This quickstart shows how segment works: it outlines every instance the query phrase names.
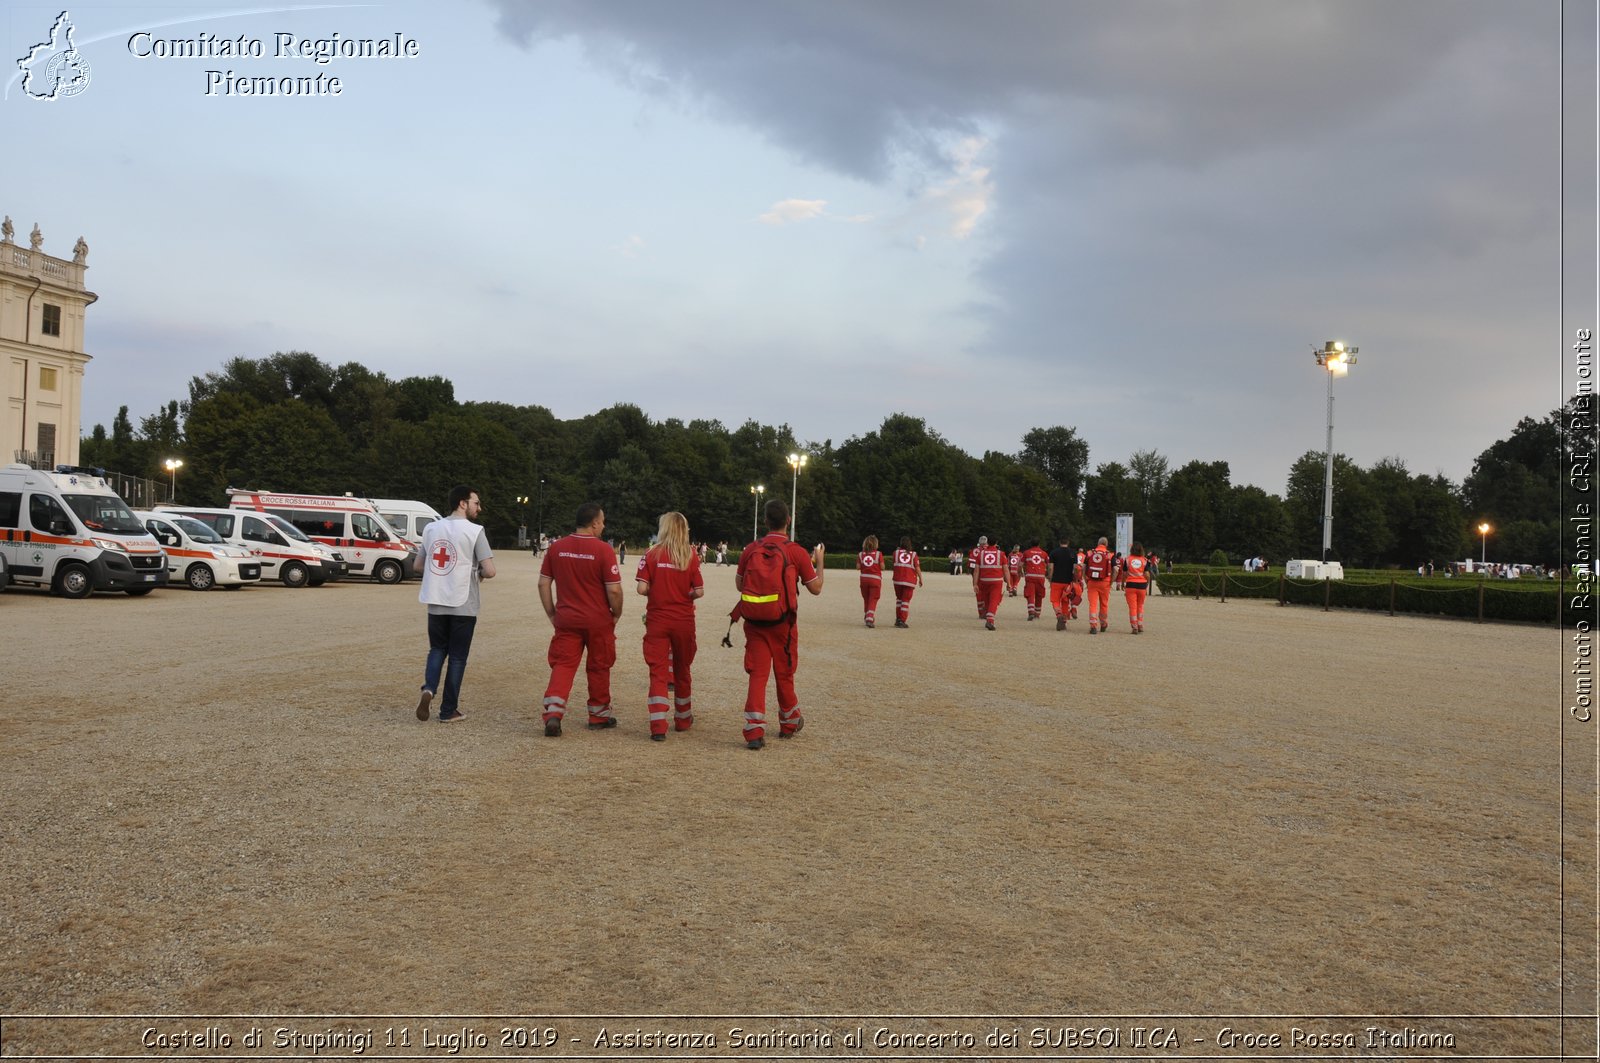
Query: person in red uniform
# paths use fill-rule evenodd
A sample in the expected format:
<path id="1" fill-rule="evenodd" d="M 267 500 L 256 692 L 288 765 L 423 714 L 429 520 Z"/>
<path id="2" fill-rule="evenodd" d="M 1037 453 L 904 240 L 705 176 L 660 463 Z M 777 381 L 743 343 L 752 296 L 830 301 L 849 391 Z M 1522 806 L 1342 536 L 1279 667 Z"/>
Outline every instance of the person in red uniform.
<path id="1" fill-rule="evenodd" d="M 1096 546 L 1087 553 L 1083 562 L 1083 575 L 1087 592 L 1090 627 L 1090 634 L 1104 632 L 1108 625 L 1110 592 L 1115 570 L 1114 554 L 1108 547 L 1106 538 L 1101 536 Z"/>
<path id="2" fill-rule="evenodd" d="M 758 750 L 764 747 L 767 678 L 770 674 L 775 678 L 778 706 L 779 738 L 791 738 L 805 726 L 793 681 L 798 661 L 797 613 L 792 610 L 775 622 L 759 623 L 745 618 L 744 629 L 746 642 L 744 663 L 748 678 L 743 734 L 748 749 Z M 811 553 L 788 540 L 789 506 L 776 499 L 768 502 L 765 509 L 767 535 L 744 548 L 736 569 L 735 582 L 741 594 L 741 605 L 748 599 L 746 579 L 756 555 L 762 551 L 764 544 L 775 544 L 785 553 L 788 563 L 784 578 L 793 578 L 813 595 L 819 595 L 823 587 L 824 545 L 819 543 Z M 797 587 L 790 587 L 789 599 L 797 605 Z"/>
<path id="3" fill-rule="evenodd" d="M 558 737 L 578 666 L 586 659 L 589 729 L 607 729 L 618 725 L 611 706 L 610 670 L 615 661 L 615 624 L 622 614 L 623 598 L 619 564 L 613 549 L 599 537 L 605 526 L 605 513 L 598 503 L 584 503 L 577 511 L 575 532 L 551 544 L 542 557 L 538 587 L 541 604 L 554 626 L 547 659 L 552 671 L 543 701 L 544 734 L 548 737 Z"/>
<path id="4" fill-rule="evenodd" d="M 1144 554 L 1142 545 L 1136 542 L 1131 545 L 1129 556 L 1123 561 L 1119 574 L 1121 586 L 1125 593 L 1132 633 L 1137 635 L 1143 631 L 1143 608 L 1148 590 L 1152 567 Z"/>
<path id="5" fill-rule="evenodd" d="M 1008 596 L 1016 596 L 1022 580 L 1023 569 L 1022 548 L 1020 544 L 1015 544 L 1007 556 L 1007 563 L 1005 579 Z"/>
<path id="6" fill-rule="evenodd" d="M 1023 592 L 1027 606 L 1029 622 L 1035 620 L 1041 615 L 1048 577 L 1049 557 L 1041 547 L 1039 541 L 1035 538 L 1021 555 L 1024 584 Z"/>
<path id="7" fill-rule="evenodd" d="M 1004 592 L 1007 555 L 997 547 L 989 546 L 986 538 L 980 538 L 975 554 L 973 573 L 974 592 L 978 602 L 980 614 L 988 630 L 995 630 L 995 618 Z"/>
<path id="8" fill-rule="evenodd" d="M 701 560 L 689 541 L 689 525 L 684 514 L 669 511 L 659 517 L 656 544 L 639 560 L 636 578 L 636 592 L 647 598 L 643 655 L 649 671 L 647 710 L 651 740 L 666 740 L 669 706 L 673 707 L 673 729 L 680 732 L 689 730 L 693 723 L 691 667 L 697 651 L 694 602 L 704 594 Z"/>
<path id="9" fill-rule="evenodd" d="M 860 590 L 863 601 L 865 626 L 872 629 L 875 625 L 875 610 L 881 594 L 883 569 L 883 559 L 876 536 L 870 534 L 863 542 L 861 551 L 858 555 L 856 566 L 859 574 Z"/>
<path id="10" fill-rule="evenodd" d="M 1081 601 L 1079 554 L 1071 549 L 1069 539 L 1066 535 L 1062 535 L 1058 547 L 1049 554 L 1047 576 L 1050 582 L 1050 600 L 1056 616 L 1056 631 L 1065 630 L 1067 620 L 1077 618 L 1077 604 Z"/>
<path id="11" fill-rule="evenodd" d="M 919 554 L 912 548 L 911 536 L 903 536 L 893 556 L 893 585 L 896 602 L 895 628 L 908 628 L 910 604 L 915 590 L 923 585 Z"/>

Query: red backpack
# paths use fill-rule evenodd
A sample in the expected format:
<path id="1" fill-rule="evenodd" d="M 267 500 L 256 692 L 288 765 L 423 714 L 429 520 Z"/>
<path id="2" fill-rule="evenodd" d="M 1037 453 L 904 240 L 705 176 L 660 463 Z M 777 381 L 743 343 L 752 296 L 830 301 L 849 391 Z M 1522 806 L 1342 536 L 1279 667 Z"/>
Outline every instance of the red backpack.
<path id="1" fill-rule="evenodd" d="M 1108 551 L 1097 547 L 1088 554 L 1085 561 L 1085 575 L 1088 580 L 1095 581 L 1101 581 L 1111 578 L 1111 555 Z"/>
<path id="2" fill-rule="evenodd" d="M 750 554 L 743 573 L 741 599 L 735 611 L 739 617 L 756 624 L 775 624 L 793 615 L 796 610 L 796 574 L 786 549 L 787 541 L 763 540 L 757 544 L 757 549 Z"/>

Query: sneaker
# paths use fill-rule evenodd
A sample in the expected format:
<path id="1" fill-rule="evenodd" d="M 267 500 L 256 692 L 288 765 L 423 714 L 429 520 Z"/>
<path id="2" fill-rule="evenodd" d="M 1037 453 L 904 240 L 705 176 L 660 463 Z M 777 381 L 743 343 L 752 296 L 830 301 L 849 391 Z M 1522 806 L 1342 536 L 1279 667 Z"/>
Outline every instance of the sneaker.
<path id="1" fill-rule="evenodd" d="M 418 720 L 425 721 L 429 719 L 431 701 L 433 697 L 433 692 L 423 687 L 420 691 L 419 700 L 416 709 L 416 716 Z"/>
<path id="2" fill-rule="evenodd" d="M 610 729 L 618 726 L 618 720 L 614 717 L 608 717 L 599 723 L 591 721 L 587 725 L 588 730 L 599 730 Z"/>
<path id="3" fill-rule="evenodd" d="M 562 732 L 560 718 L 549 718 L 544 723 L 544 735 L 551 738 L 560 736 Z"/>
<path id="4" fill-rule="evenodd" d="M 1089 629 L 1089 634 L 1094 635 L 1098 634 L 1099 630 L 1097 626 L 1092 625 Z"/>
<path id="5" fill-rule="evenodd" d="M 1061 616 L 1057 616 L 1056 621 L 1056 631 L 1064 631 L 1066 627 L 1066 619 Z"/>
<path id="6" fill-rule="evenodd" d="M 787 732 L 780 730 L 779 739 L 788 739 L 799 733 L 804 727 L 804 716 L 797 720 L 793 729 Z"/>
<path id="7" fill-rule="evenodd" d="M 992 631 L 996 630 L 996 627 L 993 621 L 986 621 L 985 626 L 987 630 Z"/>
<path id="8" fill-rule="evenodd" d="M 651 740 L 657 742 L 664 742 L 666 739 L 666 733 L 653 733 L 649 736 Z"/>
<path id="9" fill-rule="evenodd" d="M 1099 627 L 1100 632 L 1105 633 L 1108 629 L 1108 624 L 1102 622 Z"/>
<path id="10" fill-rule="evenodd" d="M 449 714 L 441 713 L 439 716 L 439 722 L 444 723 L 450 723 L 459 721 L 465 718 L 464 713 L 457 711 Z"/>
<path id="11" fill-rule="evenodd" d="M 868 618 L 865 622 L 865 626 L 870 629 L 875 627 L 874 620 Z"/>
<path id="12" fill-rule="evenodd" d="M 909 626 L 907 622 L 900 620 L 896 620 L 893 627 L 900 628 L 906 628 Z"/>
<path id="13" fill-rule="evenodd" d="M 747 741 L 746 748 L 750 750 L 759 750 L 764 748 L 765 743 L 764 738 L 757 738 Z"/>

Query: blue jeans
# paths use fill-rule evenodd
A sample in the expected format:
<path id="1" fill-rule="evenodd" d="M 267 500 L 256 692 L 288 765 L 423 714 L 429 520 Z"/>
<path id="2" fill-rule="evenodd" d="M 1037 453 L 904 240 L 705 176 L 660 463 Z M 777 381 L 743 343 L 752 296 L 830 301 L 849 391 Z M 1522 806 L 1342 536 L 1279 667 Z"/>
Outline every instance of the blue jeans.
<path id="1" fill-rule="evenodd" d="M 440 718 L 447 718 L 456 712 L 461 685 L 478 617 L 429 613 L 428 621 L 429 652 L 426 665 L 424 687 L 442 695 L 439 707 Z M 442 692 L 439 685 L 441 672 L 448 658 Z"/>

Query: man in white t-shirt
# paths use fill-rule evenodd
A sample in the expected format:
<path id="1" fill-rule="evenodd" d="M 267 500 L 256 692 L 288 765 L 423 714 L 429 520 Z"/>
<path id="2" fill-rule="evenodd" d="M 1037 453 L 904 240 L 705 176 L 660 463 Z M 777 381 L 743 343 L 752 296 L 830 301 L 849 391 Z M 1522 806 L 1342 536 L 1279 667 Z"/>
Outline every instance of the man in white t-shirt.
<path id="1" fill-rule="evenodd" d="M 478 493 L 465 485 L 453 488 L 449 497 L 450 513 L 442 519 L 430 522 L 424 530 L 422 546 L 423 576 L 419 600 L 427 605 L 429 649 L 416 715 L 426 721 L 443 672 L 444 682 L 438 719 L 444 724 L 465 718 L 458 708 L 459 693 L 480 609 L 479 583 L 495 575 L 494 559 L 482 526 L 472 521 L 482 511 Z"/>

